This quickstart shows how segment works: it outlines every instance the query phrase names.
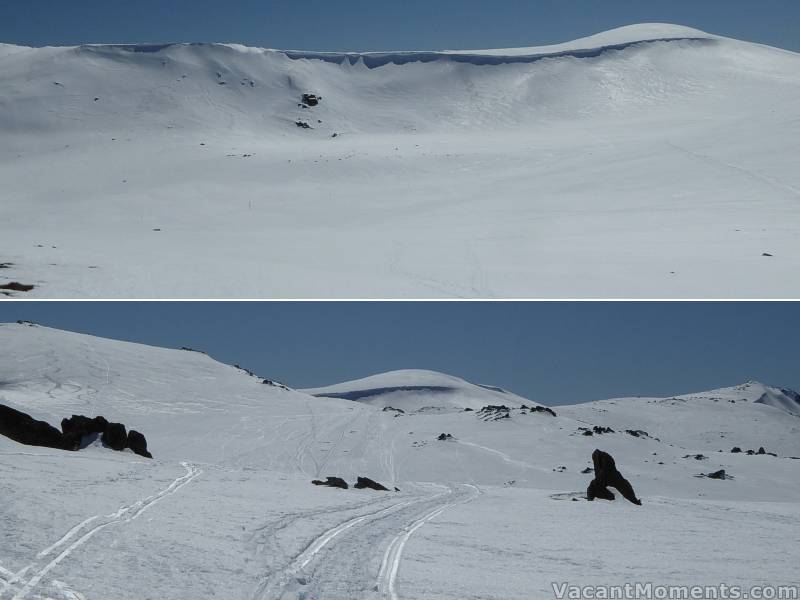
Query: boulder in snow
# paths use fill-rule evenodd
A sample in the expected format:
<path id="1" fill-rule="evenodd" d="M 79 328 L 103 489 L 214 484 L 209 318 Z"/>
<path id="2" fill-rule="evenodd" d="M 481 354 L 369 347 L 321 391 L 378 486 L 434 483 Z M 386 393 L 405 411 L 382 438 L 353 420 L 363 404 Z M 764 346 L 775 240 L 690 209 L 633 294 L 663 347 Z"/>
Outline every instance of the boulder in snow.
<path id="1" fill-rule="evenodd" d="M 327 477 L 325 481 L 317 480 L 313 480 L 312 484 L 320 486 L 334 487 L 335 488 L 346 489 L 350 488 L 346 481 L 339 477 Z"/>
<path id="2" fill-rule="evenodd" d="M 592 458 L 594 466 L 595 477 L 590 484 L 587 490 L 587 500 L 591 501 L 597 498 L 610 500 L 614 500 L 614 495 L 607 487 L 614 487 L 628 500 L 637 505 L 641 505 L 641 501 L 637 497 L 631 485 L 622 475 L 617 469 L 613 457 L 609 454 L 597 449 L 592 453 Z"/>
<path id="3" fill-rule="evenodd" d="M 141 433 L 132 429 L 128 433 L 127 442 L 128 447 L 135 453 L 146 458 L 152 458 L 152 454 L 147 449 L 147 444 L 145 436 Z"/>
<path id="4" fill-rule="evenodd" d="M 4 405 L 0 405 L 0 434 L 26 445 L 40 446 L 68 450 L 73 449 L 60 431 L 46 422 L 37 420 L 27 414 Z"/>
<path id="5" fill-rule="evenodd" d="M 114 450 L 121 451 L 128 447 L 128 437 L 125 426 L 120 423 L 108 423 L 101 437 L 103 444 Z"/>
<path id="6" fill-rule="evenodd" d="M 364 477 L 358 477 L 357 482 L 353 487 L 357 489 L 370 489 L 378 491 L 390 491 L 386 487 L 379 483 L 371 479 Z"/>

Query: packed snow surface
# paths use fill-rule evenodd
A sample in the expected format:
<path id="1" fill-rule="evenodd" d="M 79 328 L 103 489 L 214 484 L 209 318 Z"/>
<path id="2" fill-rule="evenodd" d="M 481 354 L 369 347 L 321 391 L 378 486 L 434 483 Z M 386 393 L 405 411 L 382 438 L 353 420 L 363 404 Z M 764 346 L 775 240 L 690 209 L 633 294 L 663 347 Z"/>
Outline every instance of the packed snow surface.
<path id="1" fill-rule="evenodd" d="M 800 460 L 800 417 L 761 399 L 793 393 L 753 382 L 726 389 L 667 398 L 631 398 L 552 407 L 558 416 L 522 408 L 540 405 L 507 392 L 430 371 L 398 371 L 312 391 L 319 396 L 271 384 L 255 374 L 220 363 L 199 352 L 142 346 L 25 324 L 0 324 L 0 346 L 14 350 L 0 354 L 0 402 L 57 425 L 63 416 L 101 414 L 145 433 L 154 460 L 93 445 L 76 453 L 22 445 L 0 435 L 0 599 L 227 599 L 509 599 L 554 598 L 552 583 L 620 585 L 637 582 L 671 585 L 798 585 L 795 552 L 800 533 Z M 593 449 L 609 451 L 644 503 L 640 508 L 627 502 L 583 501 Z M 312 486 L 311 478 L 367 476 L 399 491 L 343 490 Z M 507 412 L 471 410 L 483 389 L 487 406 L 508 394 Z M 412 396 L 365 393 L 380 387 L 416 387 Z M 715 480 L 700 476 L 723 468 L 733 479 Z M 595 426 L 610 427 L 614 432 L 585 434 Z M 778 456 L 745 453 L 761 446 Z M 388 398 L 402 413 L 381 407 Z M 746 452 L 730 453 L 735 444 Z"/>
<path id="2" fill-rule="evenodd" d="M 642 24 L 555 46 L 473 51 L 345 53 L 268 50 L 232 44 L 99 45 L 35 48 L 0 45 L 0 205 L 0 282 L 34 286 L 31 290 L 1 290 L 14 297 L 795 297 L 800 295 L 800 173 L 796 168 L 800 118 L 800 56 L 795 53 L 664 24 Z M 317 106 L 303 107 L 304 92 L 322 97 Z"/>

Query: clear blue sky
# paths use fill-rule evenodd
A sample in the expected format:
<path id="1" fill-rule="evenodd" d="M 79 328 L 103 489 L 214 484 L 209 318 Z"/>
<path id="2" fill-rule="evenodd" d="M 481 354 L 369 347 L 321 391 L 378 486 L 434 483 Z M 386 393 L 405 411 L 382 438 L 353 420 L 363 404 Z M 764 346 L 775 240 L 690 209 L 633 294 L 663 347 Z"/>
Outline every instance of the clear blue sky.
<path id="1" fill-rule="evenodd" d="M 228 303 L 110 302 L 0 302 L 0 323 L 25 319 L 59 328 L 166 347 L 187 346 L 204 350 L 220 361 L 245 366 L 258 374 L 299 388 L 324 385 L 400 368 L 427 368 L 461 376 L 474 382 L 498 385 L 543 403 L 558 404 L 629 395 L 670 395 L 736 384 L 752 379 L 800 390 L 800 303 L 643 303 L 493 303 L 477 302 L 349 303 L 288 302 Z"/>
<path id="2" fill-rule="evenodd" d="M 800 51 L 800 2 L 793 0 L 351 0 L 344 2 L 315 0 L 0 0 L 0 42 L 30 45 L 71 45 L 83 43 L 196 42 L 232 42 L 284 49 L 325 50 L 455 49 L 526 46 L 566 41 L 619 26 L 640 22 L 668 22 L 692 26 L 714 33 Z"/>

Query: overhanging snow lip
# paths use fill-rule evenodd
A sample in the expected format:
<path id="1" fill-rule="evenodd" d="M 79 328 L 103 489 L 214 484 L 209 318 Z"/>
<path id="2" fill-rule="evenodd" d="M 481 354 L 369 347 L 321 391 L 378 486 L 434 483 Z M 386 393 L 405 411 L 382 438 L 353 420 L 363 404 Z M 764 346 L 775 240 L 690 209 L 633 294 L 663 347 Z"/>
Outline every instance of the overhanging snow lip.
<path id="1" fill-rule="evenodd" d="M 288 50 L 277 51 L 294 60 L 319 60 L 339 64 L 348 61 L 352 66 L 362 60 L 366 67 L 371 69 L 391 64 L 401 65 L 416 62 L 425 63 L 439 61 L 448 61 L 472 64 L 476 66 L 496 65 L 518 63 L 531 63 L 546 59 L 567 58 L 596 58 L 607 52 L 623 50 L 637 45 L 664 42 L 716 43 L 717 39 L 704 37 L 666 37 L 641 40 L 582 49 L 523 55 L 502 55 L 459 52 L 416 51 L 402 52 L 372 52 L 362 53 L 312 52 Z"/>

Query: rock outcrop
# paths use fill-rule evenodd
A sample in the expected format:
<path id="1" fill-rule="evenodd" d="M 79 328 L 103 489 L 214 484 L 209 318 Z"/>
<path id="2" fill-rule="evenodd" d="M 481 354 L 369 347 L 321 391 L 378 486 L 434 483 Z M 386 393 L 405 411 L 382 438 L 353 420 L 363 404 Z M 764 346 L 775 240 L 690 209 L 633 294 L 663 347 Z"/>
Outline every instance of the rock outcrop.
<path id="1" fill-rule="evenodd" d="M 120 423 L 109 423 L 105 429 L 101 437 L 101 440 L 103 444 L 112 449 L 118 451 L 124 450 L 128 445 L 128 437 L 126 429 L 124 425 Z"/>
<path id="2" fill-rule="evenodd" d="M 27 414 L 0 404 L 0 434 L 24 444 L 74 451 L 84 448 L 99 437 L 104 445 L 114 450 L 119 451 L 129 448 L 135 453 L 148 458 L 153 458 L 147 447 L 147 443 L 143 434 L 134 430 L 128 432 L 122 423 L 110 423 L 102 415 L 92 418 L 82 415 L 75 415 L 61 420 L 61 431 L 43 421 L 37 421 Z"/>
<path id="3" fill-rule="evenodd" d="M 103 434 L 108 426 L 108 422 L 104 417 L 98 416 L 93 419 L 82 415 L 73 415 L 69 418 L 62 419 L 61 424 L 61 429 L 64 436 L 74 451 L 84 447 L 93 441 L 99 435 Z"/>
<path id="4" fill-rule="evenodd" d="M 301 97 L 301 103 L 307 107 L 313 107 L 318 105 L 320 100 L 321 100 L 321 96 L 317 96 L 316 94 L 307 93 L 303 93 Z"/>
<path id="5" fill-rule="evenodd" d="M 147 442 L 145 436 L 139 432 L 132 429 L 128 431 L 127 442 L 128 447 L 135 453 L 146 458 L 152 458 L 152 454 L 147 449 Z"/>
<path id="6" fill-rule="evenodd" d="M 350 488 L 346 481 L 339 477 L 327 477 L 325 481 L 319 480 L 312 480 L 312 484 L 320 486 L 334 487 L 335 488 L 346 489 Z"/>
<path id="7" fill-rule="evenodd" d="M 378 491 L 390 491 L 386 487 L 381 484 L 370 479 L 365 477 L 358 477 L 357 482 L 353 487 L 357 489 L 370 489 Z"/>
<path id="8" fill-rule="evenodd" d="M 68 450 L 73 449 L 60 431 L 46 422 L 37 420 L 25 413 L 4 405 L 0 405 L 0 434 L 5 436 L 22 444 Z"/>
<path id="9" fill-rule="evenodd" d="M 632 486 L 622 475 L 617 469 L 613 457 L 609 454 L 597 449 L 592 453 L 592 458 L 594 466 L 595 477 L 590 484 L 587 490 L 587 500 L 591 501 L 597 498 L 609 500 L 614 500 L 615 496 L 607 487 L 612 487 L 618 490 L 622 494 L 624 498 L 637 505 L 641 505 L 641 501 L 637 498 Z"/>

